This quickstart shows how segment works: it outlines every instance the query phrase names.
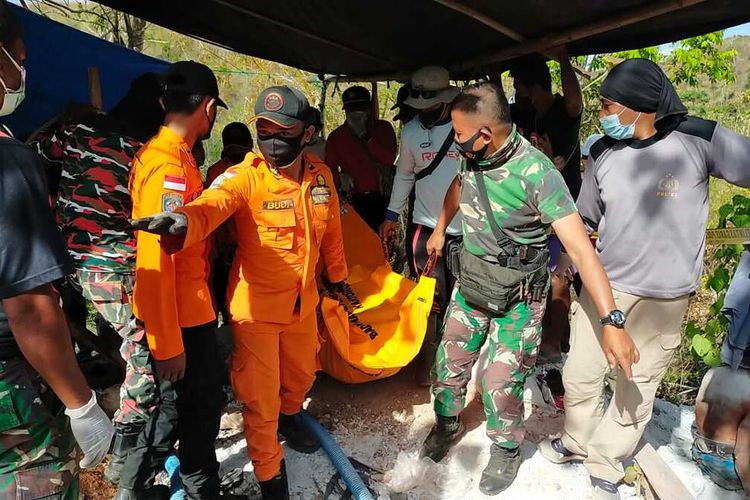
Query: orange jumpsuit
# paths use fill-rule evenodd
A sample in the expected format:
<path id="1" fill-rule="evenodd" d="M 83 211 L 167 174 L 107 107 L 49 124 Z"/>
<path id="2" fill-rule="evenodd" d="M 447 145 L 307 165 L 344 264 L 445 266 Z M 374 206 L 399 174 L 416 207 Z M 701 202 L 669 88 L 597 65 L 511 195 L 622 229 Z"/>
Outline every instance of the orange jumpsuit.
<path id="1" fill-rule="evenodd" d="M 249 454 L 259 481 L 269 480 L 278 473 L 283 454 L 277 438 L 278 414 L 297 414 L 314 380 L 318 347 L 316 308 L 319 299 L 316 283 L 316 266 L 321 256 L 329 279 L 334 283 L 346 279 L 348 273 L 344 253 L 339 204 L 330 170 L 315 156 L 303 154 L 303 176 L 301 185 L 273 171 L 260 156 L 249 154 L 243 162 L 228 171 L 220 185 L 207 190 L 196 200 L 177 210 L 189 217 L 185 246 L 201 241 L 230 216 L 234 216 L 238 246 L 229 283 L 229 306 L 235 346 L 232 361 L 232 382 L 235 394 L 244 405 L 243 413 Z"/>
<path id="2" fill-rule="evenodd" d="M 212 322 L 215 318 L 207 282 L 206 244 L 202 241 L 198 241 L 171 256 L 162 249 L 159 236 L 139 231 L 137 235 L 136 278 L 133 294 L 134 315 L 144 323 L 151 352 L 156 360 L 165 360 L 183 353 L 181 328 L 197 326 Z M 171 211 L 199 196 L 203 189 L 201 177 L 189 147 L 177 133 L 163 126 L 155 137 L 149 140 L 135 156 L 130 179 L 130 190 L 133 203 L 133 218 L 149 217 L 163 211 Z"/>

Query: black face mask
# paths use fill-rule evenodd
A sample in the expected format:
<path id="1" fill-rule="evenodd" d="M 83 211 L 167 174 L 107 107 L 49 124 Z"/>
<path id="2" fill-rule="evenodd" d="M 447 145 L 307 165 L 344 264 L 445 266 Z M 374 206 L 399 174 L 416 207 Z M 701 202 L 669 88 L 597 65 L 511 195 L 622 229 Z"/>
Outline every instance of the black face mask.
<path id="1" fill-rule="evenodd" d="M 257 139 L 258 147 L 264 158 L 271 166 L 278 169 L 282 169 L 286 168 L 292 164 L 302 152 L 303 146 L 302 142 L 304 134 L 293 137 L 283 137 L 276 135 L 262 135 L 258 134 Z"/>
<path id="2" fill-rule="evenodd" d="M 480 136 L 481 129 L 480 129 L 467 140 L 463 142 L 454 141 L 456 144 L 460 154 L 469 160 L 474 161 L 479 161 L 483 160 L 489 145 L 490 144 L 486 144 L 476 152 L 472 148 L 474 143 Z"/>
<path id="3" fill-rule="evenodd" d="M 209 113 L 206 113 L 206 117 L 208 121 L 209 124 L 208 129 L 205 133 L 198 138 L 199 141 L 204 141 L 210 138 L 215 122 L 215 118 L 211 120 L 208 114 Z"/>
<path id="4" fill-rule="evenodd" d="M 430 128 L 437 124 L 443 114 L 445 106 L 442 105 L 434 109 L 424 111 L 419 114 L 420 120 L 423 126 L 427 128 Z"/>

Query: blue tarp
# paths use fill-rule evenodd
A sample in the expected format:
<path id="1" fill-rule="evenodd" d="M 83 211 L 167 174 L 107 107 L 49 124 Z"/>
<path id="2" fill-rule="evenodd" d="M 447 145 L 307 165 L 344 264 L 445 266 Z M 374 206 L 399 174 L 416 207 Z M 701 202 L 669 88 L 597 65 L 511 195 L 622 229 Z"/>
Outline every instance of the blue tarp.
<path id="1" fill-rule="evenodd" d="M 19 6 L 10 5 L 23 25 L 27 56 L 25 65 L 27 72 L 26 98 L 16 112 L 2 120 L 18 138 L 23 139 L 47 121 L 65 109 L 70 102 L 91 103 L 87 68 L 96 66 L 99 71 L 104 110 L 108 110 L 123 97 L 133 79 L 146 72 L 163 72 L 169 63 L 114 44 L 31 12 Z"/>

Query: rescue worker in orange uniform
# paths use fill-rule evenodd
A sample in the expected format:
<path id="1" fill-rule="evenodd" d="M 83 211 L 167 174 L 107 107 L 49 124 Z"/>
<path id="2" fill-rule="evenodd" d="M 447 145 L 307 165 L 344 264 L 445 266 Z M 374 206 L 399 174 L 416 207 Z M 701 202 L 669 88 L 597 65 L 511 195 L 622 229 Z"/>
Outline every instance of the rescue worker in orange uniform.
<path id="1" fill-rule="evenodd" d="M 214 445 L 219 429 L 222 403 L 221 368 L 215 333 L 215 316 L 207 282 L 206 244 L 200 239 L 171 256 L 163 249 L 158 236 L 142 231 L 137 233 L 136 280 L 133 295 L 134 314 L 144 325 L 151 354 L 156 359 L 156 375 L 160 401 L 125 462 L 116 500 L 161 498 L 154 484 L 154 471 L 159 469 L 178 439 L 181 478 L 188 498 L 215 500 L 220 497 L 220 483 Z M 130 181 L 134 219 L 178 208 L 199 196 L 203 189 L 202 179 L 191 152 L 196 142 L 210 137 L 218 106 L 227 107 L 220 98 L 216 78 L 208 67 L 191 60 L 172 64 L 165 75 L 161 101 L 166 113 L 165 122 L 155 137 L 148 141 L 134 158 Z"/>
<path id="2" fill-rule="evenodd" d="M 221 176 L 199 197 L 182 208 L 133 222 L 136 228 L 164 235 L 183 235 L 185 248 L 198 244 L 231 215 L 235 217 L 238 245 L 229 284 L 230 312 L 235 348 L 232 359 L 232 381 L 235 394 L 242 403 L 248 450 L 265 499 L 286 499 L 289 495 L 282 450 L 277 438 L 277 431 L 293 449 L 308 453 L 316 451 L 321 444 L 301 423 L 299 414 L 304 399 L 314 380 L 318 347 L 316 308 L 319 299 L 316 281 L 316 265 L 322 257 L 327 280 L 334 287 L 341 288 L 348 273 L 343 246 L 339 202 L 329 168 L 314 155 L 302 152 L 314 132 L 308 100 L 299 90 L 283 86 L 266 89 L 259 97 L 255 106 L 258 147 L 262 155 L 249 154 L 244 161 Z"/>

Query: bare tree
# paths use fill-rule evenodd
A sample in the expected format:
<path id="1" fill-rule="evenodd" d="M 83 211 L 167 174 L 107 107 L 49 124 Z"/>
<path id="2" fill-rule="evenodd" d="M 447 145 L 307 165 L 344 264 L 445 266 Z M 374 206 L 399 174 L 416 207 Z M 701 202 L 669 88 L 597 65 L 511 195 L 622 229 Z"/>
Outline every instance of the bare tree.
<path id="1" fill-rule="evenodd" d="M 141 52 L 143 48 L 146 30 L 148 23 L 141 19 L 92 2 L 72 2 L 68 0 L 21 0 L 20 2 L 23 7 L 48 17 L 53 13 L 58 15 L 86 25 L 95 35 L 119 45 Z"/>

